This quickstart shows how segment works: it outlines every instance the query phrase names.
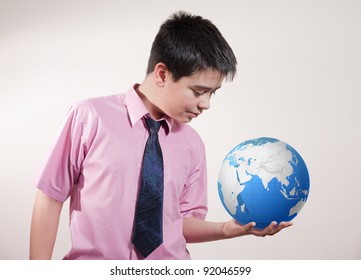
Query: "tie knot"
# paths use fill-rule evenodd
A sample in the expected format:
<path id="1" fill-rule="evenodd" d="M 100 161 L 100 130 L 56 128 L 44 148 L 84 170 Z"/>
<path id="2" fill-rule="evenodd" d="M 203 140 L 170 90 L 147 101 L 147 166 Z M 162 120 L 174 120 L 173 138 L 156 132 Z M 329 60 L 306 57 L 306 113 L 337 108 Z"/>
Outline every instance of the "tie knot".
<path id="1" fill-rule="evenodd" d="M 161 122 L 156 121 L 150 118 L 145 118 L 145 121 L 147 125 L 151 135 L 156 134 L 157 134 L 160 128 L 161 124 Z"/>

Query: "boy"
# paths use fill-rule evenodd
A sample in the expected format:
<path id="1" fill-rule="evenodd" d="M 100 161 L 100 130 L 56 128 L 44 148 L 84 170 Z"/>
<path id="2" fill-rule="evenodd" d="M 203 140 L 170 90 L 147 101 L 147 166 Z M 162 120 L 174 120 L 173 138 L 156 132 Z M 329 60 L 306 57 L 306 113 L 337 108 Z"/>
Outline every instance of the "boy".
<path id="1" fill-rule="evenodd" d="M 61 132 L 36 182 L 38 189 L 32 219 L 30 245 L 30 259 L 51 259 L 62 203 L 70 196 L 70 227 L 72 246 L 64 259 L 191 259 L 186 247 L 186 242 L 202 242 L 229 238 L 250 234 L 258 236 L 273 235 L 292 223 L 273 223 L 263 230 L 254 229 L 255 224 L 240 225 L 233 220 L 223 223 L 204 221 L 207 210 L 206 199 L 206 166 L 204 145 L 197 133 L 187 123 L 209 108 L 211 95 L 220 87 L 225 79 L 232 80 L 236 72 L 236 59 L 231 48 L 214 25 L 201 17 L 179 12 L 163 23 L 153 43 L 149 60 L 146 77 L 141 84 L 136 84 L 125 94 L 89 99 L 75 104 L 70 110 Z M 162 154 L 164 183 L 162 213 L 162 243 L 145 256 L 133 243 L 137 200 L 139 193 L 143 154 L 149 134 L 146 122 L 150 119 L 162 121 L 158 136 Z"/>

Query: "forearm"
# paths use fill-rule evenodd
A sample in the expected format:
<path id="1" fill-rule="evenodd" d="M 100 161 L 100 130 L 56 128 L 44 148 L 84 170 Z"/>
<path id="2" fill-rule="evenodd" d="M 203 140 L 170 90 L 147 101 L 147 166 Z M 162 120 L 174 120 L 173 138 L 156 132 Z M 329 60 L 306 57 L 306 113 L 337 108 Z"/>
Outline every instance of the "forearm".
<path id="1" fill-rule="evenodd" d="M 38 191 L 35 202 L 33 212 L 31 225 L 30 238 L 30 252 L 29 259 L 51 259 L 52 255 L 59 223 L 59 219 L 62 207 L 62 203 L 54 200 L 50 198 L 40 191 Z"/>
<path id="2" fill-rule="evenodd" d="M 225 236 L 223 228 L 225 223 L 221 222 L 220 223 L 216 222 L 212 222 L 201 220 L 193 217 L 189 217 L 184 219 L 183 224 L 183 234 L 188 244 L 189 243 L 206 242 L 210 241 L 214 241 L 227 238 L 227 236 Z"/>

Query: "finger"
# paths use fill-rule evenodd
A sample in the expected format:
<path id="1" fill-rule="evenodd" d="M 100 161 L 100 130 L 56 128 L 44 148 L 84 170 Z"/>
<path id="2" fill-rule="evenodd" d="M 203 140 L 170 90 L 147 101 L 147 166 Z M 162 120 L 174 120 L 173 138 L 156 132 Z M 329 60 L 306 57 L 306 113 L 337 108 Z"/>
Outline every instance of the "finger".
<path id="1" fill-rule="evenodd" d="M 277 233 L 283 229 L 287 227 L 291 226 L 294 224 L 291 222 L 280 222 L 277 227 L 273 228 L 273 229 L 269 234 L 269 235 L 273 235 Z"/>
<path id="2" fill-rule="evenodd" d="M 244 226 L 246 231 L 247 231 L 247 232 L 252 230 L 256 225 L 256 223 L 255 222 L 251 222 L 249 223 Z"/>
<path id="3" fill-rule="evenodd" d="M 264 237 L 268 235 L 272 235 L 272 233 L 277 226 L 277 222 L 276 221 L 272 221 L 274 222 L 271 222 L 268 226 L 261 230 L 256 230 L 255 228 L 254 235 L 261 237 Z"/>
<path id="4" fill-rule="evenodd" d="M 276 221 L 272 221 L 265 229 L 264 227 L 264 231 L 269 232 L 273 231 L 277 226 L 277 222 Z"/>
<path id="5" fill-rule="evenodd" d="M 293 225 L 293 222 L 282 222 L 283 224 L 283 228 L 285 228 Z"/>

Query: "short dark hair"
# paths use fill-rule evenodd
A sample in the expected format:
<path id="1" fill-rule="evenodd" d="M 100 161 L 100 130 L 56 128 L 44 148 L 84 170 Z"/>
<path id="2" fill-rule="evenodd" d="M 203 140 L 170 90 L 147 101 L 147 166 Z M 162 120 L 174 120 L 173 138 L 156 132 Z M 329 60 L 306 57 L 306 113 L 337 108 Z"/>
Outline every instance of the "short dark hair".
<path id="1" fill-rule="evenodd" d="M 195 16 L 183 11 L 179 11 L 171 15 L 169 19 L 162 24 L 152 46 L 147 69 L 147 74 L 153 72 L 157 63 L 164 63 L 172 75 L 175 82 L 185 76 L 189 76 L 198 71 L 213 70 L 218 71 L 225 76 L 227 80 L 233 80 L 236 73 L 237 60 L 231 48 L 218 29 L 210 20 L 205 19 L 200 16 Z"/>

